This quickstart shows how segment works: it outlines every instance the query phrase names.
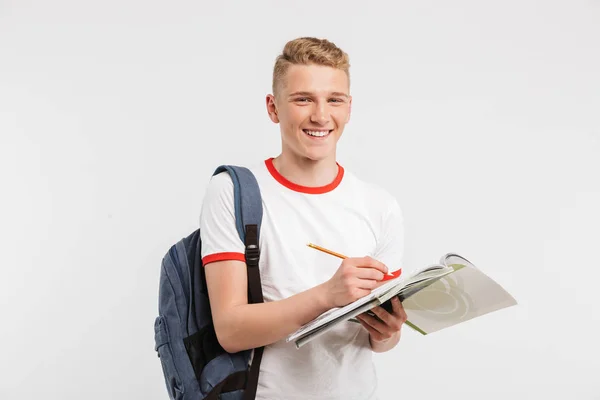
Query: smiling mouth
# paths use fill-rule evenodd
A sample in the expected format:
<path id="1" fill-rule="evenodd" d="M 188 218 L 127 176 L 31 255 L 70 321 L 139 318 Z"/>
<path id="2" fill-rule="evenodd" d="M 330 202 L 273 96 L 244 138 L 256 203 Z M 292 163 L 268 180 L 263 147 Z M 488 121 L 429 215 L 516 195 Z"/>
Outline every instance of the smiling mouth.
<path id="1" fill-rule="evenodd" d="M 315 138 L 322 138 L 327 136 L 334 130 L 313 130 L 303 129 L 303 132 L 309 136 Z"/>

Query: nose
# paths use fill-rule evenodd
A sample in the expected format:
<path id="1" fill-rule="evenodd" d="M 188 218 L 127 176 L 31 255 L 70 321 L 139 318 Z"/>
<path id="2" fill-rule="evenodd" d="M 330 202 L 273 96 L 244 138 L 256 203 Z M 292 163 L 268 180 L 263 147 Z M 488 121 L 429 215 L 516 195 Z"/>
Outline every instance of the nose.
<path id="1" fill-rule="evenodd" d="M 325 104 L 317 104 L 319 105 L 315 105 L 313 112 L 311 116 L 311 122 L 317 123 L 321 125 L 326 125 L 329 121 L 329 115 L 327 107 Z"/>

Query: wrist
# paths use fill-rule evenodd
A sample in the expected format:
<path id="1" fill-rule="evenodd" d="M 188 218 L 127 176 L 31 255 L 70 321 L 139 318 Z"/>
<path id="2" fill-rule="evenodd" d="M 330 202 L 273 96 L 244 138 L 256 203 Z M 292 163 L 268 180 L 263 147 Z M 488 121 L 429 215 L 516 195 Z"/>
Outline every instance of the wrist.
<path id="1" fill-rule="evenodd" d="M 328 281 L 323 283 L 315 287 L 315 298 L 317 299 L 317 303 L 319 308 L 325 311 L 330 309 L 334 307 L 333 302 L 330 297 L 330 291 L 328 285 Z"/>
<path id="2" fill-rule="evenodd" d="M 400 339 L 401 333 L 399 330 L 390 337 L 386 339 L 380 340 L 374 340 L 372 336 L 373 335 L 369 335 L 369 341 L 371 348 L 374 352 L 379 352 L 377 353 L 385 352 L 395 347 L 398 343 Z"/>

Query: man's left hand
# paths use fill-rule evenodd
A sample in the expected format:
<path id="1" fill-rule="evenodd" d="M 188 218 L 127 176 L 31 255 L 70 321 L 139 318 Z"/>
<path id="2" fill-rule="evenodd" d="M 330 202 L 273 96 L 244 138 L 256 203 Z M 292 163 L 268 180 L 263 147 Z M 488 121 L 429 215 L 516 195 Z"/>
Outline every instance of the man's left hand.
<path id="1" fill-rule="evenodd" d="M 378 318 L 374 317 L 365 312 L 357 316 L 357 318 L 361 324 L 368 330 L 373 345 L 380 343 L 386 342 L 395 337 L 399 338 L 400 331 L 404 323 L 407 319 L 407 315 L 398 297 L 394 297 L 391 301 L 392 307 L 392 311 L 391 313 L 379 306 L 374 308 L 371 310 Z"/>

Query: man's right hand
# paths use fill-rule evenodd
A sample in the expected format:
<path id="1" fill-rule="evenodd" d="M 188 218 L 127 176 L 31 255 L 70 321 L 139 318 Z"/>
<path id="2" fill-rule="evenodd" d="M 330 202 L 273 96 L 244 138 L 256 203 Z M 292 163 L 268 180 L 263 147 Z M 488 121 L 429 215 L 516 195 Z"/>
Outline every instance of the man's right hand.
<path id="1" fill-rule="evenodd" d="M 336 307 L 342 307 L 369 294 L 372 289 L 376 288 L 383 278 L 388 272 L 388 268 L 382 263 L 368 256 L 360 258 L 348 258 L 344 259 L 337 271 L 324 285 L 326 290 L 325 296 L 331 308 Z"/>

